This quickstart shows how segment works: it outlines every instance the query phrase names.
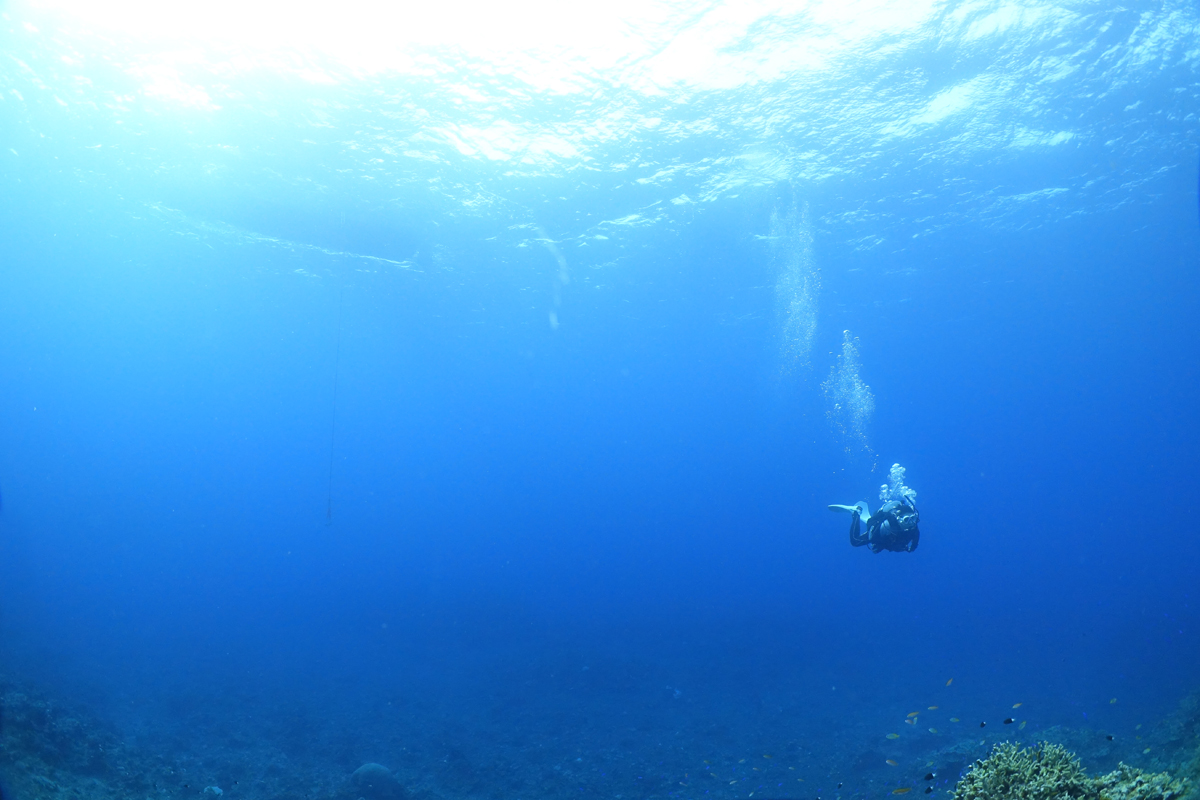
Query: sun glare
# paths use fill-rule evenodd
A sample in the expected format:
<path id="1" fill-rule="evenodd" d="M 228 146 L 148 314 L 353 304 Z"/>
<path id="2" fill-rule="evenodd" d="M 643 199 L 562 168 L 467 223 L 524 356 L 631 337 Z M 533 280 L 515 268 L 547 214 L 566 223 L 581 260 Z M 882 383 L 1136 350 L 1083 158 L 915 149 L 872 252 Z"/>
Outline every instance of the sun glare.
<path id="1" fill-rule="evenodd" d="M 818 73 L 843 54 L 869 51 L 883 37 L 894 37 L 928 22 L 936 0 L 846 0 L 703 2 L 672 0 L 607 0 L 603 3 L 568 3 L 557 0 L 516 0 L 508 4 L 485 0 L 427 0 L 402 3 L 354 0 L 336 4 L 274 0 L 217 0 L 191 4 L 138 0 L 97 3 L 92 0 L 29 0 L 12 8 L 19 18 L 63 38 L 107 43 L 144 62 L 210 64 L 225 69 L 303 72 L 307 80 L 330 81 L 371 74 L 433 74 L 447 69 L 447 64 L 468 63 L 475 73 L 513 75 L 540 91 L 577 92 L 595 77 L 654 94 L 677 84 L 703 89 L 725 89 L 795 73 Z"/>
<path id="2" fill-rule="evenodd" d="M 413 52 L 431 48 L 451 48 L 474 57 L 502 60 L 514 54 L 571 49 L 594 57 L 604 50 L 619 52 L 642 22 L 658 21 L 672 13 L 668 5 L 620 0 L 597 5 L 531 0 L 514 3 L 499 3 L 476 0 L 389 3 L 376 0 L 354 0 L 337 4 L 275 0 L 218 0 L 191 4 L 136 0 L 98 4 L 89 0 L 32 0 L 23 5 L 31 18 L 49 15 L 62 28 L 123 38 L 150 49 L 198 45 L 251 55 L 283 50 L 322 54 L 349 66 L 370 70 L 388 68 L 394 58 L 407 63 Z"/>

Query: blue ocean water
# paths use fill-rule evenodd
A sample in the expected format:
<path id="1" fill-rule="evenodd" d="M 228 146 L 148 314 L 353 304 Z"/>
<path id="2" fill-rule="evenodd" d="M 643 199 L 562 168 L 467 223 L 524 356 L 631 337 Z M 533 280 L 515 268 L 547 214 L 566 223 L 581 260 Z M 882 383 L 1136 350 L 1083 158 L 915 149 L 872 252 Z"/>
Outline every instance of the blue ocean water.
<path id="1" fill-rule="evenodd" d="M 360 764 L 383 763 L 412 797 L 880 797 L 896 787 L 947 793 L 960 769 L 1002 740 L 1071 742 L 1089 768 L 1178 766 L 1164 723 L 1200 684 L 1198 489 L 1200 12 L 1188 2 L 623 3 L 601 6 L 121 6 L 34 2 L 0 4 L 0 676 L 108 730 L 158 777 L 136 797 L 335 798 Z M 828 504 L 877 503 L 893 463 L 917 493 L 922 538 L 914 553 L 873 553 L 848 543 L 849 518 Z M 19 754 L 6 752 L 12 794 L 24 791 Z M 91 778 L 117 786 L 113 758 Z"/>

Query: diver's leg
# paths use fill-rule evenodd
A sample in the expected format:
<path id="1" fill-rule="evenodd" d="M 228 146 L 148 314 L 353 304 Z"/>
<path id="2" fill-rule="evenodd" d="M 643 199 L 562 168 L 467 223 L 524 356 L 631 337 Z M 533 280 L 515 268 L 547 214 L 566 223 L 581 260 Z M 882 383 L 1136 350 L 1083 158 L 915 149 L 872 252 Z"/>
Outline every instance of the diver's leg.
<path id="1" fill-rule="evenodd" d="M 860 515 L 856 509 L 851 515 L 852 519 L 849 535 L 851 545 L 855 547 L 861 546 L 867 543 L 867 536 L 860 533 Z"/>

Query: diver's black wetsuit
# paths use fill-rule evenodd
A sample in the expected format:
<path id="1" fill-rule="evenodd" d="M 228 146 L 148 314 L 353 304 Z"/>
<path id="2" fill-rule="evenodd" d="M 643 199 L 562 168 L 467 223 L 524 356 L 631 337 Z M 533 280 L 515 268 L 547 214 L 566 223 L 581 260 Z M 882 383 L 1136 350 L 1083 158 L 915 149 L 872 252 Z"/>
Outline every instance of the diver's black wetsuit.
<path id="1" fill-rule="evenodd" d="M 860 513 L 856 511 L 852 514 L 852 521 L 850 531 L 850 543 L 856 547 L 866 545 L 875 553 L 885 550 L 896 552 L 912 552 L 918 547 L 920 533 L 918 528 L 919 514 L 914 503 L 906 498 L 900 501 L 890 501 L 880 508 L 867 520 L 865 533 L 860 531 Z"/>

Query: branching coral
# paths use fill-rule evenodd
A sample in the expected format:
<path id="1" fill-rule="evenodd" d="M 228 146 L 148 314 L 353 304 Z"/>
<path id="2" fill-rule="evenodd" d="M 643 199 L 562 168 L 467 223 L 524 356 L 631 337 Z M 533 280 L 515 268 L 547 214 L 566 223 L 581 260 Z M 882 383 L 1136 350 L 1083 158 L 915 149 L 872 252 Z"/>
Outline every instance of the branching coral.
<path id="1" fill-rule="evenodd" d="M 1116 770 L 1104 776 L 1089 778 L 1074 755 L 1059 745 L 1041 743 L 1032 748 L 1023 749 L 1014 744 L 1003 743 L 996 746 L 988 759 L 977 761 L 957 785 L 953 794 L 954 800 L 1173 800 L 1186 796 L 1189 788 L 1186 780 L 1174 779 L 1167 773 L 1146 773 L 1123 764 Z"/>
<path id="2" fill-rule="evenodd" d="M 1061 746 L 1043 743 L 1033 748 L 1023 749 L 1014 744 L 1003 743 L 996 746 L 987 759 L 976 762 L 955 788 L 954 800 L 1061 800 L 1089 797 L 1089 780 L 1076 758 Z"/>

